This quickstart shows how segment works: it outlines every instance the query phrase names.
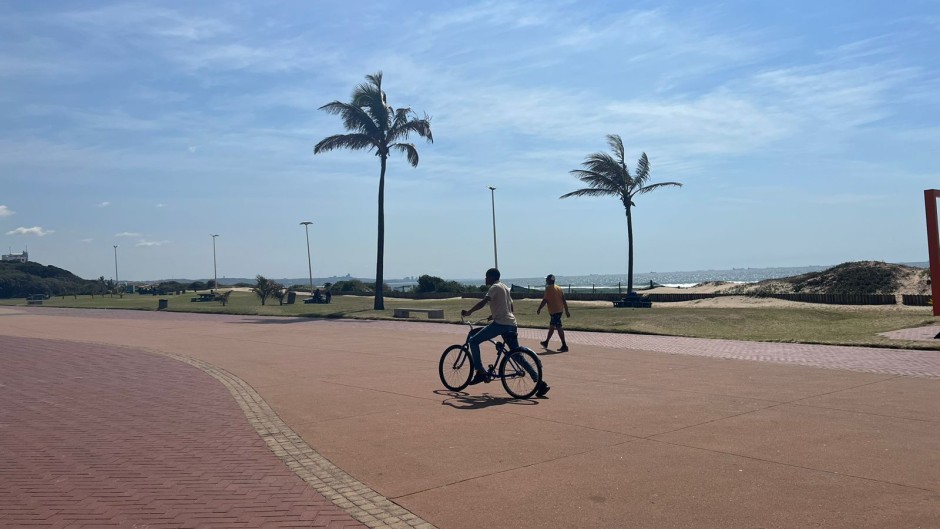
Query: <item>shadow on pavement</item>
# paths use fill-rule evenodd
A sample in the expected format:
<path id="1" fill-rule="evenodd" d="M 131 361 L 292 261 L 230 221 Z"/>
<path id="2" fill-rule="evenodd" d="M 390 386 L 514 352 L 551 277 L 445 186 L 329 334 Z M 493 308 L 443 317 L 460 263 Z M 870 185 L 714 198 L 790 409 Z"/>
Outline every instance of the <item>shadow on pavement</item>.
<path id="1" fill-rule="evenodd" d="M 450 397 L 442 401 L 442 405 L 450 406 L 456 409 L 464 410 L 483 409 L 494 406 L 509 405 L 522 405 L 526 406 L 538 404 L 534 399 L 515 399 L 508 397 L 499 397 L 485 393 L 482 395 L 473 395 L 463 392 L 457 392 L 446 390 L 434 390 L 435 394 Z"/>

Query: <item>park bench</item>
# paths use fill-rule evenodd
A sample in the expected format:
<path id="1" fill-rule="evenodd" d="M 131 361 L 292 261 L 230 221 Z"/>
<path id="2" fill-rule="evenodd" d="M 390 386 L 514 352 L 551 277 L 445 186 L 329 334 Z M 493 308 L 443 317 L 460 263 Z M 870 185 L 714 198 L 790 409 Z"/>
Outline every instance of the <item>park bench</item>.
<path id="1" fill-rule="evenodd" d="M 427 314 L 428 319 L 444 319 L 444 309 L 426 309 L 404 308 L 394 308 L 394 318 L 409 318 L 411 312 L 422 312 Z"/>
<path id="2" fill-rule="evenodd" d="M 36 295 L 31 295 L 27 297 L 27 303 L 30 305 L 43 305 L 43 300 L 48 299 L 48 296 L 41 294 L 34 294 Z"/>
<path id="3" fill-rule="evenodd" d="M 190 301 L 193 302 L 209 302 L 216 301 L 216 293 L 200 293 L 196 297 L 192 297 Z"/>
<path id="4" fill-rule="evenodd" d="M 302 302 L 305 304 L 327 304 L 330 302 L 323 298 L 317 299 L 312 297 L 308 297 Z"/>
<path id="5" fill-rule="evenodd" d="M 630 292 L 627 296 L 618 301 L 613 301 L 613 306 L 619 308 L 651 308 L 652 302 L 643 296 L 638 295 L 636 292 Z"/>

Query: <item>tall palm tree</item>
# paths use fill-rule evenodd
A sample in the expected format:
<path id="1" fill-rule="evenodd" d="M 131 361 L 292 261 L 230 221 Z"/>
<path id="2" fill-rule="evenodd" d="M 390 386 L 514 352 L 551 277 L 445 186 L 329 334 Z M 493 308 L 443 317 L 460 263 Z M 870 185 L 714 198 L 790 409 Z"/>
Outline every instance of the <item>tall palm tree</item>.
<path id="1" fill-rule="evenodd" d="M 631 175 L 626 165 L 622 139 L 617 135 L 607 135 L 607 141 L 614 155 L 599 152 L 589 155 L 581 165 L 585 168 L 570 171 L 570 173 L 589 186 L 563 195 L 559 198 L 590 196 L 615 196 L 622 202 L 626 213 L 628 233 L 628 293 L 633 293 L 633 266 L 634 262 L 632 208 L 636 206 L 633 200 L 636 195 L 644 194 L 665 186 L 683 186 L 677 182 L 648 183 L 650 175 L 650 165 L 646 154 L 642 153 L 638 161 L 635 174 Z"/>
<path id="2" fill-rule="evenodd" d="M 319 109 L 342 117 L 344 128 L 350 133 L 333 135 L 323 139 L 314 148 L 315 154 L 342 148 L 373 151 L 380 159 L 380 175 L 378 197 L 378 231 L 374 310 L 384 310 L 383 284 L 384 248 L 384 191 L 387 160 L 391 151 L 396 150 L 406 155 L 409 163 L 415 168 L 419 162 L 419 156 L 414 144 L 401 142 L 414 133 L 433 143 L 429 117 L 425 114 L 424 119 L 416 119 L 415 114 L 410 108 L 395 109 L 388 105 L 385 93 L 382 89 L 382 72 L 366 76 L 367 82 L 360 84 L 353 90 L 350 103 L 334 101 L 325 105 Z"/>

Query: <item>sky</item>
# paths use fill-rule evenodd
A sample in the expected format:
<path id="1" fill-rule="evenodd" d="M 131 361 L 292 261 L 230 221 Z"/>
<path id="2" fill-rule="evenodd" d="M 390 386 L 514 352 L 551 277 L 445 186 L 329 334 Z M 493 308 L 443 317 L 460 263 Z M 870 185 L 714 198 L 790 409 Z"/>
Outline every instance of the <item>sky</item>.
<path id="1" fill-rule="evenodd" d="M 428 274 L 448 278 L 479 278 L 493 263 L 493 211 L 495 207 L 499 267 L 505 277 L 626 273 L 627 229 L 623 205 L 613 197 L 559 199 L 584 185 L 571 174 L 593 152 L 608 152 L 607 134 L 622 136 L 631 172 L 642 152 L 651 160 L 651 182 L 682 182 L 636 198 L 634 221 L 635 273 L 755 267 L 830 265 L 856 260 L 927 261 L 923 189 L 940 188 L 940 3 L 932 0 L 610 2 L 604 1 L 364 1 L 351 10 L 344 3 L 315 1 L 201 2 L 0 1 L 0 248 L 89 278 L 114 277 L 116 260 L 120 280 L 229 277 L 303 278 L 308 276 L 306 233 L 300 222 L 308 221 L 313 276 L 375 275 L 379 159 L 367 150 L 312 154 L 315 143 L 344 131 L 340 118 L 318 109 L 335 100 L 347 102 L 354 87 L 379 70 L 390 105 L 430 116 L 434 143 L 412 136 L 421 158 L 416 168 L 396 154 L 389 159 L 386 181 L 385 278 Z"/>

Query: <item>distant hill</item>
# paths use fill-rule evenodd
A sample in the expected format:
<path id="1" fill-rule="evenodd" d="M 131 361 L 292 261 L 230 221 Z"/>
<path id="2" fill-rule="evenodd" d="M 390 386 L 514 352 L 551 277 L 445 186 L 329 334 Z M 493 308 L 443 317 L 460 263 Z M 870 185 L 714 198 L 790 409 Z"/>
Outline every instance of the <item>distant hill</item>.
<path id="1" fill-rule="evenodd" d="M 33 262 L 22 263 L 16 262 L 0 262 L 0 298 L 15 298 L 38 294 L 56 295 L 89 294 L 102 292 L 105 286 L 99 281 L 85 280 L 66 270 L 49 265 L 45 266 L 39 263 Z"/>
<path id="2" fill-rule="evenodd" d="M 752 294 L 769 293 L 861 294 L 930 294 L 929 270 L 918 267 L 874 261 L 860 261 L 844 263 L 825 270 L 786 278 L 765 280 L 752 284 L 736 286 L 724 291 L 730 293 Z"/>

